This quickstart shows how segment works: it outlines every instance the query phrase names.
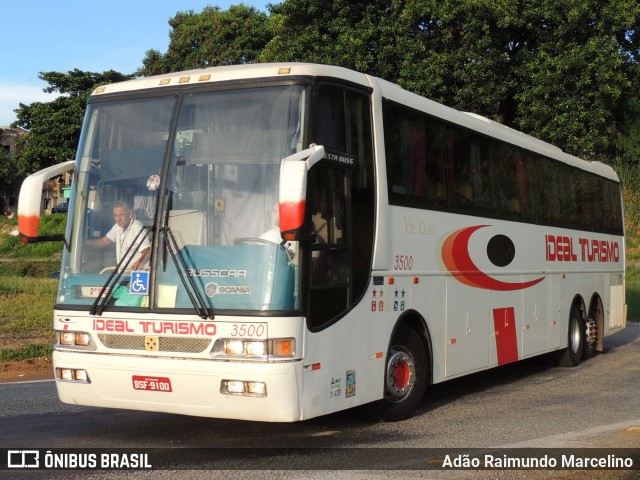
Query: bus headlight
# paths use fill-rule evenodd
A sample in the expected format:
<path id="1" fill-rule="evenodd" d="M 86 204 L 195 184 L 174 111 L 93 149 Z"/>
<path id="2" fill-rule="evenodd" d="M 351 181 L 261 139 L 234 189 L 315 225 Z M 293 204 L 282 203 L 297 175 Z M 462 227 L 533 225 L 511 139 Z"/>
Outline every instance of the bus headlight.
<path id="1" fill-rule="evenodd" d="M 62 381 L 84 383 L 91 383 L 88 375 L 85 369 L 60 368 L 56 368 L 56 378 Z"/>
<path id="2" fill-rule="evenodd" d="M 220 393 L 227 395 L 234 395 L 258 397 L 267 397 L 266 383 L 262 382 L 251 381 L 231 380 L 222 380 L 221 383 Z"/>
<path id="3" fill-rule="evenodd" d="M 278 338 L 280 339 L 258 340 L 226 339 L 218 339 L 215 343 L 210 355 L 214 358 L 252 358 L 256 359 L 277 358 L 290 358 L 295 356 L 295 338 Z"/>
<path id="4" fill-rule="evenodd" d="M 90 333 L 85 332 L 63 331 L 57 331 L 57 346 L 75 348 L 81 348 L 84 350 L 96 350 L 96 346 Z"/>

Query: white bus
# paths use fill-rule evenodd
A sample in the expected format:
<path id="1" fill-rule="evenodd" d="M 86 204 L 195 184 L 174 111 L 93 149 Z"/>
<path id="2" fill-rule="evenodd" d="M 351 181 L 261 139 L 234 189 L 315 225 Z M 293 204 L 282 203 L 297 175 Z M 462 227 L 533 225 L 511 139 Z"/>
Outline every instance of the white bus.
<path id="1" fill-rule="evenodd" d="M 75 169 L 54 318 L 56 337 L 53 360 L 59 398 L 66 403 L 259 421 L 295 422 L 362 405 L 384 420 L 399 420 L 411 416 L 421 403 L 428 385 L 546 353 L 562 365 L 573 366 L 603 348 L 602 337 L 625 327 L 625 250 L 619 177 L 606 165 L 577 159 L 548 144 L 478 116 L 449 109 L 377 78 L 338 67 L 296 63 L 226 66 L 139 79 L 97 88 L 90 97 L 76 161 L 53 167 L 26 179 L 19 202 L 20 231 L 24 241 L 37 241 L 41 186 L 45 180 L 69 168 Z"/>

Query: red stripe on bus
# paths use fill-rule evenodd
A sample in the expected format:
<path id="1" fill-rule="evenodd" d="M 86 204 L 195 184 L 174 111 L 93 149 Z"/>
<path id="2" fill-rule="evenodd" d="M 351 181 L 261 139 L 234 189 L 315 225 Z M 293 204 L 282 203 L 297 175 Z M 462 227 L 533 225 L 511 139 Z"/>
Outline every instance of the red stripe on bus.
<path id="1" fill-rule="evenodd" d="M 515 320 L 515 312 L 514 307 L 509 307 L 505 308 L 493 309 L 497 357 L 499 366 L 509 363 L 514 362 L 518 360 L 518 351 L 516 331 Z"/>
<path id="2" fill-rule="evenodd" d="M 445 266 L 454 277 L 460 282 L 472 287 L 500 291 L 511 291 L 528 288 L 541 282 L 546 277 L 541 277 L 537 279 L 525 282 L 503 282 L 492 277 L 483 272 L 478 268 L 470 257 L 469 248 L 469 241 L 472 234 L 477 230 L 489 226 L 487 225 L 478 225 L 457 230 L 450 234 L 443 243 L 441 254 Z"/>

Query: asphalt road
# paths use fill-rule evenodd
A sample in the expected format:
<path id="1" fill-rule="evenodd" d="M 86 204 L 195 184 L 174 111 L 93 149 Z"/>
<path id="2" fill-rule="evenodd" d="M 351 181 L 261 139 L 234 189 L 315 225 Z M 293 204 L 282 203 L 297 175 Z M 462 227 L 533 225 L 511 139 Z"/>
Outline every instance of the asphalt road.
<path id="1" fill-rule="evenodd" d="M 225 468 L 227 479 L 239 475 L 238 468 L 272 470 L 252 473 L 254 478 L 326 478 L 339 476 L 333 469 L 373 469 L 367 473 L 350 471 L 348 477 L 394 476 L 385 469 L 403 470 L 402 477 L 429 478 L 467 478 L 475 473 L 423 470 L 427 457 L 474 449 L 549 448 L 601 448 L 607 451 L 619 448 L 631 448 L 640 453 L 640 325 L 631 322 L 625 330 L 605 339 L 606 351 L 575 368 L 555 368 L 543 359 L 534 359 L 433 386 L 416 416 L 407 421 L 395 423 L 374 423 L 350 411 L 293 424 L 275 424 L 209 419 L 163 414 L 114 410 L 66 405 L 58 402 L 53 381 L 0 384 L 0 448 L 20 449 L 33 448 L 48 449 L 121 448 L 151 452 L 157 459 L 174 451 L 158 450 L 164 448 L 213 449 L 209 450 L 185 450 L 177 468 Z M 93 472 L 81 478 L 212 478 L 209 471 L 152 472 Z M 55 472 L 6 472 L 0 472 L 0 478 L 51 478 Z M 547 476 L 501 476 L 499 472 L 489 478 L 556 478 Z M 237 456 L 238 448 L 249 449 L 250 455 Z M 326 455 L 312 454 L 322 448 Z"/>

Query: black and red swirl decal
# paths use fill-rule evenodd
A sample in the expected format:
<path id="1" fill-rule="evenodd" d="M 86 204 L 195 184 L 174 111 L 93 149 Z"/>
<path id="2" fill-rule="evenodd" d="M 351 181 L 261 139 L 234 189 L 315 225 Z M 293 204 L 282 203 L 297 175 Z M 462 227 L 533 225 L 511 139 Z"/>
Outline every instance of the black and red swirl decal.
<path id="1" fill-rule="evenodd" d="M 541 282 L 546 277 L 541 277 L 530 281 L 522 282 L 505 282 L 489 276 L 478 268 L 471 258 L 469 250 L 469 244 L 470 238 L 474 232 L 490 225 L 477 225 L 460 229 L 451 233 L 445 238 L 441 251 L 442 259 L 446 268 L 458 281 L 471 287 L 501 291 L 513 291 L 528 288 Z M 496 235 L 488 243 L 487 250 L 488 259 L 496 266 L 503 267 L 511 263 L 515 255 L 515 248 L 512 241 L 504 235 Z"/>

